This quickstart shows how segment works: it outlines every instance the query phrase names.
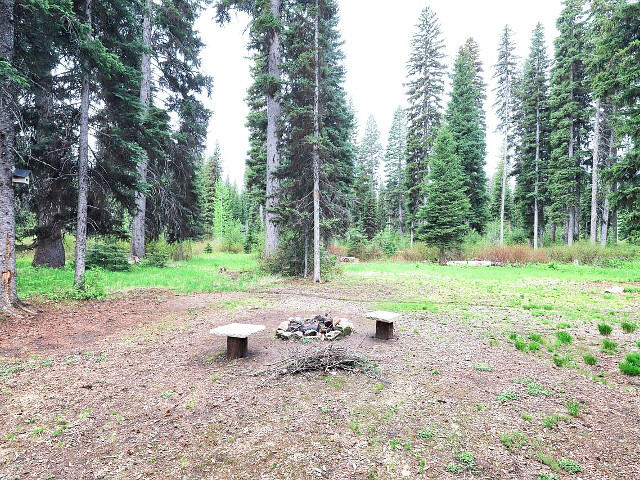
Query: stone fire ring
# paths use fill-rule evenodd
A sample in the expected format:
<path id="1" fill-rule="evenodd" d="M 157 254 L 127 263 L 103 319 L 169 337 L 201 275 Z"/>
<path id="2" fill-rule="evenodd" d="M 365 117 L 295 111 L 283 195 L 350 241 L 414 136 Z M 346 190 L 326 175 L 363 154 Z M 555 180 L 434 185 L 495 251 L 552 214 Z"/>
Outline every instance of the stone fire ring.
<path id="1" fill-rule="evenodd" d="M 265 329 L 264 325 L 234 323 L 222 326 L 210 330 L 210 333 L 219 336 L 227 336 L 227 358 L 232 359 L 247 357 L 248 351 L 248 337 Z"/>

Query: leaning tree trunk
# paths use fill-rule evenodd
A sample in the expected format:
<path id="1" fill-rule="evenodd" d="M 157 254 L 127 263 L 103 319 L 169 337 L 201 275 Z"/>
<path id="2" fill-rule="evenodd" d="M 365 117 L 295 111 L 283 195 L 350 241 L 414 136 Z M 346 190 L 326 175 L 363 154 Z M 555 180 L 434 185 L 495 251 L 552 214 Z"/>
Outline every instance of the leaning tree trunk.
<path id="1" fill-rule="evenodd" d="M 594 130 L 593 149 L 592 172 L 591 201 L 590 235 L 590 240 L 592 244 L 596 244 L 597 240 L 597 207 L 598 203 L 597 198 L 598 190 L 597 186 L 598 180 L 599 144 L 600 144 L 600 130 L 601 118 L 600 99 L 597 99 L 595 106 L 596 112 Z"/>
<path id="2" fill-rule="evenodd" d="M 321 281 L 320 242 L 320 194 L 319 181 L 320 159 L 318 143 L 320 138 L 319 103 L 319 22 L 319 2 L 316 0 L 314 44 L 315 54 L 315 78 L 314 101 L 314 134 L 313 157 L 313 207 L 314 229 L 314 268 L 313 281 L 317 283 Z"/>
<path id="3" fill-rule="evenodd" d="M 141 69 L 140 100 L 142 107 L 142 114 L 143 122 L 149 116 L 150 100 L 151 74 L 151 60 L 150 56 L 151 40 L 151 18 L 152 0 L 145 0 L 145 7 L 143 17 L 143 24 L 142 43 L 143 49 L 141 61 Z M 135 192 L 135 205 L 136 207 L 132 222 L 131 254 L 134 259 L 139 259 L 145 257 L 145 227 L 146 205 L 146 194 L 139 190 Z M 138 180 L 143 186 L 146 182 L 147 178 L 148 156 L 145 151 L 137 166 L 138 176 Z"/>
<path id="4" fill-rule="evenodd" d="M 87 234 L 87 208 L 88 186 L 88 147 L 89 111 L 90 94 L 89 77 L 89 62 L 85 55 L 82 62 L 82 75 L 80 117 L 79 147 L 78 156 L 78 194 L 75 260 L 74 287 L 78 289 L 83 289 L 85 280 L 85 261 Z M 91 27 L 92 5 L 92 0 L 86 0 L 85 9 L 86 21 Z"/>
<path id="5" fill-rule="evenodd" d="M 12 181 L 12 171 L 14 164 L 13 152 L 14 148 L 14 124 L 12 120 L 11 109 L 14 102 L 12 81 L 0 79 L 0 280 L 1 284 L 0 295 L 0 310 L 8 311 L 17 301 L 15 242 L 15 222 L 14 195 Z M 10 63 L 13 58 L 14 43 L 13 0 L 0 0 L 0 58 Z"/>
<path id="6" fill-rule="evenodd" d="M 274 27 L 269 41 L 267 66 L 270 79 L 267 89 L 267 137 L 266 144 L 267 154 L 266 177 L 266 197 L 265 220 L 266 227 L 265 244 L 265 256 L 269 257 L 276 253 L 279 246 L 279 229 L 276 210 L 280 202 L 281 191 L 279 178 L 277 176 L 280 165 L 279 138 L 279 119 L 281 112 L 281 103 L 278 95 L 280 78 L 281 47 L 278 27 Z M 270 0 L 272 14 L 275 20 L 279 22 L 282 0 Z"/>

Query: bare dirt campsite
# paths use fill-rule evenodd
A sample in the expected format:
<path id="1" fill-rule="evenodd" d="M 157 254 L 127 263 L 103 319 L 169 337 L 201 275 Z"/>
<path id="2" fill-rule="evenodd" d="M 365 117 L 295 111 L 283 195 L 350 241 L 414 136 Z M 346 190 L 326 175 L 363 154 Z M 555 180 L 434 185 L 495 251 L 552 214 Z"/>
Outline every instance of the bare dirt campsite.
<path id="1" fill-rule="evenodd" d="M 407 478 L 566 479 L 640 479 L 640 377 L 624 375 L 618 365 L 639 349 L 640 275 L 636 269 L 563 266 L 495 267 L 446 267 L 417 263 L 378 263 L 347 265 L 345 273 L 322 285 L 274 278 L 255 281 L 234 292 L 176 294 L 169 290 L 147 289 L 112 294 L 108 299 L 64 303 L 34 299 L 22 317 L 3 318 L 0 324 L 0 479 L 94 479 L 178 478 L 191 479 L 396 479 Z M 279 324 L 290 317 L 319 314 L 348 318 L 354 325 L 353 334 L 332 342 L 282 340 L 274 335 Z M 361 357 L 365 363 L 352 369 L 287 373 L 288 361 L 329 346 Z M 235 322 L 265 325 L 266 329 L 249 337 L 247 358 L 227 360 L 224 338 L 211 335 L 209 329 Z M 365 315 L 376 308 L 400 313 L 391 340 L 375 339 L 375 322 Z M 611 286 L 622 286 L 623 293 L 605 293 Z"/>

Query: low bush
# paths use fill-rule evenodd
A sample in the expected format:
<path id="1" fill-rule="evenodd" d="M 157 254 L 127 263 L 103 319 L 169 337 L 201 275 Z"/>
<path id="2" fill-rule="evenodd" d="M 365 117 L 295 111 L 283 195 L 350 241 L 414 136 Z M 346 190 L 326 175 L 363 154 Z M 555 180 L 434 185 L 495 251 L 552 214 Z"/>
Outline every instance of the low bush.
<path id="1" fill-rule="evenodd" d="M 619 366 L 620 369 L 623 374 L 633 376 L 640 376 L 640 353 L 633 353 L 625 356 L 625 362 L 620 363 Z"/>
<path id="2" fill-rule="evenodd" d="M 128 251 L 122 246 L 116 243 L 95 242 L 89 247 L 86 254 L 86 268 L 90 269 L 98 267 L 111 271 L 126 271 L 131 268 L 127 256 Z"/>

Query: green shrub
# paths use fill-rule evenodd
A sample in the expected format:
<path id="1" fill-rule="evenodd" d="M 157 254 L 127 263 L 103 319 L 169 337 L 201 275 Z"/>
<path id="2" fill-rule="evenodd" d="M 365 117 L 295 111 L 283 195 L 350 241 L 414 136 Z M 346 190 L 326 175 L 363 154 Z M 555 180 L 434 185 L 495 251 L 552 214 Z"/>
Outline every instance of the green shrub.
<path id="1" fill-rule="evenodd" d="M 597 360 L 596 357 L 590 354 L 587 354 L 583 355 L 583 357 L 584 363 L 588 365 L 593 366 L 597 364 Z"/>
<path id="2" fill-rule="evenodd" d="M 628 354 L 625 358 L 625 362 L 620 363 L 619 366 L 620 369 L 623 374 L 633 376 L 640 376 L 640 353 L 634 353 Z"/>
<path id="3" fill-rule="evenodd" d="M 96 242 L 89 247 L 86 254 L 86 268 L 90 269 L 98 267 L 111 271 L 128 271 L 131 267 L 127 258 L 127 250 L 123 247 L 115 243 L 110 243 Z"/>
<path id="4" fill-rule="evenodd" d="M 397 250 L 399 241 L 400 241 L 398 234 L 394 231 L 388 228 L 380 232 L 374 237 L 373 242 L 383 251 L 386 256 L 390 256 L 395 254 Z"/>
<path id="5" fill-rule="evenodd" d="M 598 324 L 597 328 L 598 328 L 599 333 L 606 336 L 610 335 L 612 331 L 612 327 L 610 325 L 606 324 L 602 323 L 604 324 Z"/>
<path id="6" fill-rule="evenodd" d="M 147 254 L 145 258 L 144 264 L 148 266 L 155 267 L 163 268 L 167 266 L 171 256 L 171 250 L 169 246 L 164 242 L 150 242 L 147 247 Z"/>
<path id="7" fill-rule="evenodd" d="M 578 463 L 572 460 L 564 458 L 561 458 L 558 462 L 559 467 L 567 473 L 572 474 L 579 473 L 583 471 L 583 467 Z"/>
<path id="8" fill-rule="evenodd" d="M 213 248 L 210 242 L 207 242 L 206 246 L 205 247 L 203 252 L 206 254 L 210 254 L 213 253 Z"/>
<path id="9" fill-rule="evenodd" d="M 633 333 L 637 329 L 637 325 L 634 323 L 627 322 L 623 322 L 621 325 L 622 329 L 624 332 L 625 333 Z"/>
<path id="10" fill-rule="evenodd" d="M 556 334 L 559 343 L 562 344 L 571 344 L 573 339 L 571 335 L 568 332 L 564 331 L 558 331 Z"/>
<path id="11" fill-rule="evenodd" d="M 611 354 L 615 354 L 617 350 L 617 343 L 607 339 L 603 339 L 603 344 L 601 350 L 604 353 Z"/>

